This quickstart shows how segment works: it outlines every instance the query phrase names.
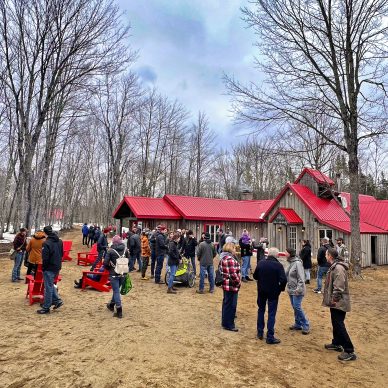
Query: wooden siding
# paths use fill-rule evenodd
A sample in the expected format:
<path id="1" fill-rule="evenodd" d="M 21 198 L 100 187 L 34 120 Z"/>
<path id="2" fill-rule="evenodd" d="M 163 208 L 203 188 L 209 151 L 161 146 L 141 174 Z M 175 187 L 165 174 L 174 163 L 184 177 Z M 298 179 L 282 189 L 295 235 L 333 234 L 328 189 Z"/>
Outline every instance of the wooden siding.
<path id="1" fill-rule="evenodd" d="M 306 186 L 316 195 L 318 195 L 318 184 L 309 173 L 305 173 L 299 182 L 299 184 Z"/>

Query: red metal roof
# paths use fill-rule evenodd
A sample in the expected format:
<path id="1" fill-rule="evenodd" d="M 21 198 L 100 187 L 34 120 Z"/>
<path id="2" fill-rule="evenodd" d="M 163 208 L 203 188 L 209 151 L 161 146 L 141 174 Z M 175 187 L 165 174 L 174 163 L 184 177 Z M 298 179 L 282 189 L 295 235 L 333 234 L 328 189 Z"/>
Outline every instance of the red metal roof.
<path id="1" fill-rule="evenodd" d="M 321 223 L 342 231 L 349 234 L 351 229 L 349 216 L 345 212 L 341 205 L 334 199 L 326 199 L 316 196 L 308 187 L 298 184 L 292 184 L 288 183 L 279 194 L 271 206 L 267 211 L 264 217 L 267 217 L 269 213 L 276 205 L 284 194 L 289 190 L 295 193 L 298 197 L 312 213 L 315 217 Z M 360 229 L 361 233 L 374 233 L 379 234 L 385 232 L 382 228 L 375 224 L 373 225 L 361 216 Z"/>
<path id="2" fill-rule="evenodd" d="M 360 218 L 367 223 L 383 229 L 388 232 L 388 200 L 375 200 L 375 201 L 360 203 Z"/>
<path id="3" fill-rule="evenodd" d="M 113 217 L 118 213 L 121 207 L 127 205 L 138 219 L 182 219 L 181 215 L 163 198 L 136 197 L 126 196 L 124 198 L 114 212 Z"/>
<path id="4" fill-rule="evenodd" d="M 320 171 L 309 168 L 304 168 L 294 183 L 297 184 L 306 173 L 307 173 L 317 182 L 321 184 L 326 183 L 330 185 L 334 185 L 335 183 L 333 180 L 321 172 Z"/>
<path id="5" fill-rule="evenodd" d="M 279 213 L 283 215 L 285 219 L 288 224 L 303 224 L 303 221 L 299 216 L 293 209 L 283 208 L 279 208 L 272 217 L 269 222 L 273 222 L 273 221 Z"/>
<path id="6" fill-rule="evenodd" d="M 360 194 L 359 197 L 359 204 L 372 202 L 377 202 L 377 199 L 372 196 Z M 346 209 L 346 210 L 350 211 L 351 201 L 351 194 L 346 192 L 342 192 L 341 191 L 340 196 L 345 199 L 347 204 Z"/>
<path id="7" fill-rule="evenodd" d="M 219 220 L 241 222 L 263 222 L 265 221 L 261 218 L 271 205 L 274 200 L 253 200 L 241 201 L 237 200 L 215 199 L 199 197 L 193 197 L 173 195 L 165 195 L 164 197 L 185 219 L 192 220 Z"/>

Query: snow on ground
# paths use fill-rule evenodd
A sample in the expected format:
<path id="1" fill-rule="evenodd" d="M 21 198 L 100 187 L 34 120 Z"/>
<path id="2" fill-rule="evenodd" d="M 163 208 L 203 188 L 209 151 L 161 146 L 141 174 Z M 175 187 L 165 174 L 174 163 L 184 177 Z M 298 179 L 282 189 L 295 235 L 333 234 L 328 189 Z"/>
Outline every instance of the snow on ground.
<path id="1" fill-rule="evenodd" d="M 8 243 L 13 241 L 15 237 L 16 234 L 12 233 L 5 232 L 4 234 L 3 232 L 3 240 L 0 240 L 0 244 L 3 243 Z M 53 224 L 52 227 L 54 231 L 59 231 L 62 229 L 60 224 L 56 223 L 58 224 Z M 29 233 L 30 237 L 31 236 L 35 233 L 35 228 L 32 228 Z M 10 227 L 11 231 L 13 228 L 12 224 Z M 40 226 L 42 227 L 39 229 L 43 230 L 44 226 Z"/>

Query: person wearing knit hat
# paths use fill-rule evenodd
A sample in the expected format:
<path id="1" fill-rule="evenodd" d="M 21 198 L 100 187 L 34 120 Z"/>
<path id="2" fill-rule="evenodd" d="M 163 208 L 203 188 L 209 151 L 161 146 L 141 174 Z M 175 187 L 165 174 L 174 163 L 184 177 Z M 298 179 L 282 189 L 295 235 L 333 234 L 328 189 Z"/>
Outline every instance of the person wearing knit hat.
<path id="1" fill-rule="evenodd" d="M 295 323 L 288 329 L 296 331 L 301 330 L 302 334 L 309 334 L 310 330 L 310 326 L 309 321 L 302 308 L 302 301 L 305 294 L 306 287 L 305 286 L 305 277 L 303 263 L 301 259 L 296 256 L 296 250 L 293 248 L 287 248 L 286 251 L 287 260 L 290 264 L 286 271 L 287 283 L 286 289 L 289 295 L 291 304 L 294 310 Z"/>
<path id="2" fill-rule="evenodd" d="M 109 271 L 110 277 L 110 281 L 112 288 L 113 295 L 111 301 L 106 305 L 108 309 L 114 313 L 113 316 L 119 318 L 123 318 L 122 309 L 122 305 L 120 293 L 120 288 L 125 281 L 125 277 L 118 275 L 115 271 L 116 260 L 122 256 L 129 257 L 129 253 L 120 235 L 115 235 L 112 240 L 112 244 L 110 249 L 107 252 L 104 259 L 103 266 Z"/>

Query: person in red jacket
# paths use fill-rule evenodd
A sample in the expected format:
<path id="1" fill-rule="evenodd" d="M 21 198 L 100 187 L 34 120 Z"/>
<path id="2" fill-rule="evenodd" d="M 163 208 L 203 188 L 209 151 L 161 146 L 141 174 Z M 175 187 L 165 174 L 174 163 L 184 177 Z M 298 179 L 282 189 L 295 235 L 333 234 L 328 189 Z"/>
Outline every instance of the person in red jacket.
<path id="1" fill-rule="evenodd" d="M 236 258 L 235 245 L 234 243 L 227 243 L 223 246 L 220 258 L 219 267 L 222 273 L 223 279 L 223 286 L 222 284 L 223 291 L 222 314 L 222 327 L 226 330 L 236 332 L 239 330 L 235 327 L 235 323 L 234 321 L 236 313 L 238 294 L 241 284 L 241 270 L 240 265 Z"/>

